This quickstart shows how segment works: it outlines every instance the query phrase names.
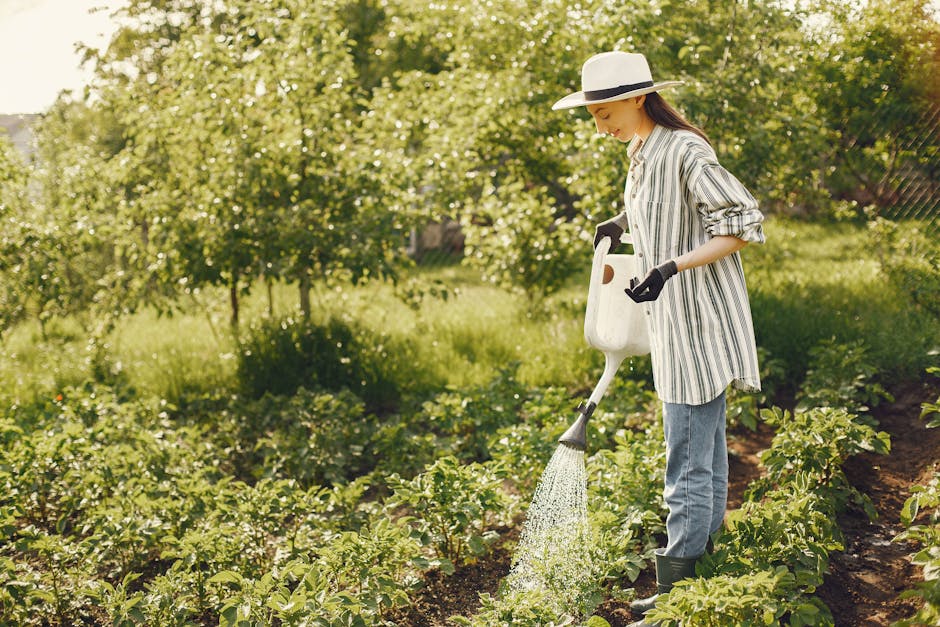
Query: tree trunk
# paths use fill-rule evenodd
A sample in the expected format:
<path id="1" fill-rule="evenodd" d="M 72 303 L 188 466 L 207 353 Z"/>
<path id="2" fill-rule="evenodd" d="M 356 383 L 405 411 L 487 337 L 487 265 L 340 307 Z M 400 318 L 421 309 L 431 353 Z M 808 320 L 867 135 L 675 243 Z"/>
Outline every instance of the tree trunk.
<path id="1" fill-rule="evenodd" d="M 267 292 L 268 302 L 268 317 L 274 318 L 273 288 L 273 281 L 269 275 L 265 275 L 265 280 Z"/>
<path id="2" fill-rule="evenodd" d="M 237 275 L 232 280 L 230 287 L 231 320 L 231 325 L 234 331 L 237 332 L 239 320 L 238 284 Z"/>
<path id="3" fill-rule="evenodd" d="M 310 292 L 311 288 L 309 275 L 305 272 L 300 276 L 299 287 L 300 306 L 302 314 L 305 318 L 309 318 L 310 314 Z"/>

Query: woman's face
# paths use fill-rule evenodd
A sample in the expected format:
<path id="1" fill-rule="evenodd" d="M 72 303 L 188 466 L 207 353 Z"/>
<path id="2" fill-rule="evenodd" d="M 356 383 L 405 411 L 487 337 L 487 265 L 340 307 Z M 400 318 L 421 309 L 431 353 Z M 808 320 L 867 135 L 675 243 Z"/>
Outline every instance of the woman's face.
<path id="1" fill-rule="evenodd" d="M 608 134 L 623 142 L 629 142 L 638 131 L 645 118 L 643 107 L 645 95 L 632 98 L 587 106 L 587 109 L 593 117 L 599 134 Z"/>

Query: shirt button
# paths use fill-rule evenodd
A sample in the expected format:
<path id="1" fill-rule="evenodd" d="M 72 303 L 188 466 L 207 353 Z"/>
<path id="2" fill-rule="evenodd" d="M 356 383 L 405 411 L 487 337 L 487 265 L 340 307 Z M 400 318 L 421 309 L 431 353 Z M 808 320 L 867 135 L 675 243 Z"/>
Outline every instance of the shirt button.
<path id="1" fill-rule="evenodd" d="M 644 256 L 643 253 L 638 253 L 638 257 L 641 258 Z"/>

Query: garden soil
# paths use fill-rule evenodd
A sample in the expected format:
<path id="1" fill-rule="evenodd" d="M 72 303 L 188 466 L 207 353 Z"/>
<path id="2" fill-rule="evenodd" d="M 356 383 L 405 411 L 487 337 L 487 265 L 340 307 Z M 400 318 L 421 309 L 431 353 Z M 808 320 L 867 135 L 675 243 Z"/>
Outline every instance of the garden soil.
<path id="1" fill-rule="evenodd" d="M 871 498 L 879 517 L 872 523 L 861 509 L 851 509 L 838 518 L 845 537 L 845 551 L 831 554 L 830 571 L 817 593 L 832 611 L 837 627 L 865 627 L 886 626 L 913 613 L 918 606 L 915 600 L 899 598 L 900 594 L 922 578 L 921 570 L 908 561 L 916 547 L 891 541 L 901 531 L 900 512 L 912 486 L 925 483 L 940 466 L 940 429 L 926 429 L 920 417 L 921 403 L 937 398 L 940 387 L 934 380 L 901 385 L 894 391 L 895 401 L 883 403 L 872 412 L 879 422 L 879 429 L 891 434 L 892 450 L 889 456 L 869 454 L 854 457 L 845 464 L 844 469 L 851 483 Z M 479 592 L 495 594 L 499 583 L 509 572 L 512 550 L 519 533 L 518 527 L 507 534 L 499 546 L 485 560 L 461 568 L 451 577 L 432 572 L 412 607 L 388 617 L 402 627 L 434 627 L 448 625 L 447 618 L 454 615 L 472 616 L 479 606 Z M 730 465 L 729 508 L 740 507 L 746 486 L 760 474 L 758 454 L 769 446 L 774 433 L 762 422 L 756 432 L 740 428 L 729 434 Z M 595 613 L 603 617 L 614 627 L 623 627 L 636 620 L 626 602 L 609 600 L 598 607 Z M 639 597 L 654 593 L 656 579 L 649 568 L 633 584 Z M 777 399 L 779 406 L 792 406 L 792 402 Z"/>

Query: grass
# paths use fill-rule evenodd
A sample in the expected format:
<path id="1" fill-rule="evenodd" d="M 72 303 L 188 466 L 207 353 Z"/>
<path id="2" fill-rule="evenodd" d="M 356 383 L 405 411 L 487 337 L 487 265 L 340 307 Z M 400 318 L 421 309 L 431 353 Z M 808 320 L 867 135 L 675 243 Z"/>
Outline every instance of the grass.
<path id="1" fill-rule="evenodd" d="M 421 277 L 447 286 L 451 294 L 446 300 L 427 298 L 415 310 L 404 303 L 391 284 L 377 283 L 331 289 L 319 284 L 310 296 L 316 320 L 336 316 L 412 344 L 415 362 L 409 365 L 458 390 L 487 382 L 497 370 L 518 362 L 518 378 L 529 387 L 566 386 L 576 391 L 592 387 L 603 367 L 602 355 L 586 346 L 581 332 L 590 258 L 585 251 L 585 271 L 571 278 L 564 289 L 549 298 L 539 312 L 530 312 L 524 297 L 482 283 L 471 270 L 458 265 L 437 265 L 417 270 Z M 810 347 L 832 336 L 843 342 L 863 339 L 888 380 L 920 377 L 928 365 L 935 363 L 940 340 L 940 325 L 935 317 L 913 305 L 909 298 L 883 279 L 866 228 L 848 224 L 809 224 L 776 218 L 766 222 L 767 244 L 747 247 L 743 253 L 758 343 L 785 363 L 788 382 L 798 386 L 806 367 Z M 227 292 L 209 289 L 183 302 L 183 313 L 163 318 L 147 310 L 122 320 L 105 344 L 109 368 L 139 393 L 169 399 L 233 388 L 238 346 L 229 328 Z M 0 376 L 5 383 L 2 401 L 26 403 L 34 397 L 53 396 L 65 385 L 82 383 L 90 373 L 91 355 L 81 326 L 74 318 L 48 324 L 48 339 L 41 338 L 38 324 L 24 324 L 12 331 L 0 347 Z M 242 329 L 266 317 L 269 303 L 264 285 L 259 283 L 241 305 Z M 274 315 L 299 316 L 297 289 L 294 285 L 276 284 L 272 289 Z"/>
<path id="2" fill-rule="evenodd" d="M 940 340 L 940 322 L 928 311 L 915 305 L 907 294 L 886 280 L 875 257 L 867 228 L 849 224 L 809 224 L 775 219 L 766 226 L 767 244 L 745 248 L 744 257 L 757 341 L 775 357 L 784 360 L 789 380 L 798 383 L 806 369 L 809 348 L 832 336 L 842 343 L 860 339 L 869 347 L 871 356 L 889 382 L 920 377 L 928 365 L 936 363 Z"/>

